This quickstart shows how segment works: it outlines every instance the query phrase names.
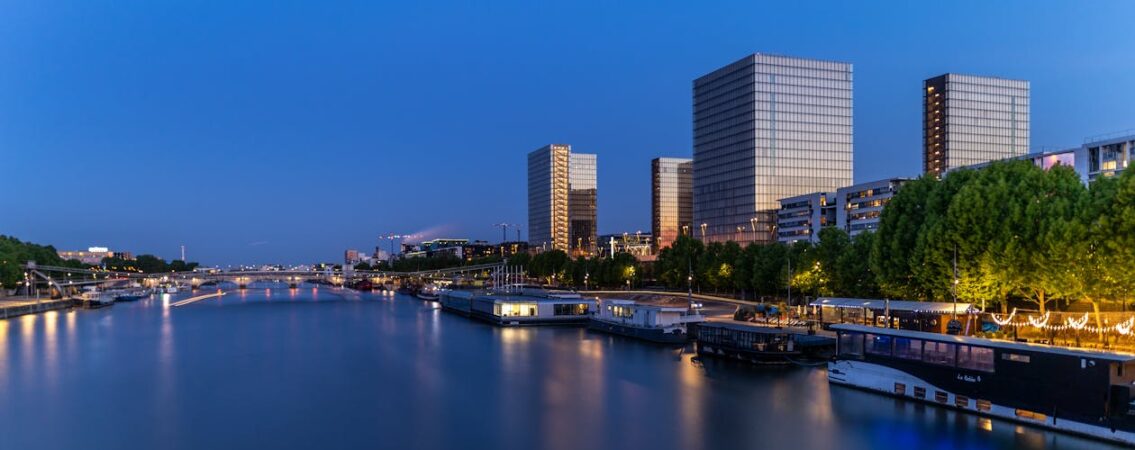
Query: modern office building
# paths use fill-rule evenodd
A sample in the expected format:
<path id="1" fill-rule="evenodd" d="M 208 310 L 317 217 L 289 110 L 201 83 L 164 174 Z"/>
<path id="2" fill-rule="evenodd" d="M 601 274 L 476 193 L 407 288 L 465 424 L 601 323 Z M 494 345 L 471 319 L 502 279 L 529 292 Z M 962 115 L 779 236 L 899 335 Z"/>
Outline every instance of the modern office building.
<path id="1" fill-rule="evenodd" d="M 902 185 L 912 179 L 906 178 L 892 178 L 858 184 L 841 188 L 836 191 L 836 225 L 844 229 L 849 235 L 853 237 L 865 231 L 873 231 L 878 228 L 882 211 Z"/>
<path id="2" fill-rule="evenodd" d="M 1028 81 L 955 74 L 945 74 L 924 81 L 923 172 L 939 177 L 951 168 L 971 165 L 1025 155 L 1029 152 L 1030 126 L 1030 89 Z"/>
<path id="3" fill-rule="evenodd" d="M 835 194 L 828 192 L 815 192 L 813 193 L 781 199 L 779 202 L 781 206 L 777 215 L 777 233 L 778 241 L 785 243 L 791 243 L 803 240 L 817 242 L 820 229 L 824 227 L 836 225 L 837 216 Z"/>
<path id="4" fill-rule="evenodd" d="M 528 234 L 530 247 L 543 250 L 558 249 L 564 251 L 568 251 L 568 183 L 570 146 L 562 144 L 550 144 L 528 154 Z"/>
<path id="5" fill-rule="evenodd" d="M 569 144 L 550 144 L 528 154 L 528 224 L 530 248 L 540 251 L 556 249 L 576 254 L 593 254 L 597 239 L 597 155 L 572 153 Z"/>
<path id="6" fill-rule="evenodd" d="M 573 256 L 589 256 L 595 254 L 597 242 L 597 154 L 587 154 L 571 153 L 569 157 L 569 203 L 568 207 L 569 223 L 569 247 Z"/>
<path id="7" fill-rule="evenodd" d="M 652 200 L 652 234 L 655 238 L 653 245 L 654 252 L 671 245 L 679 235 L 691 233 L 693 220 L 693 160 L 686 158 L 673 158 L 661 157 L 651 160 Z"/>
<path id="8" fill-rule="evenodd" d="M 775 228 L 780 199 L 820 191 L 833 191 L 852 182 L 853 135 L 852 108 L 852 65 L 847 63 L 762 54 L 752 54 L 693 81 L 694 139 L 693 187 L 695 236 L 707 241 L 771 242 L 776 240 Z"/>

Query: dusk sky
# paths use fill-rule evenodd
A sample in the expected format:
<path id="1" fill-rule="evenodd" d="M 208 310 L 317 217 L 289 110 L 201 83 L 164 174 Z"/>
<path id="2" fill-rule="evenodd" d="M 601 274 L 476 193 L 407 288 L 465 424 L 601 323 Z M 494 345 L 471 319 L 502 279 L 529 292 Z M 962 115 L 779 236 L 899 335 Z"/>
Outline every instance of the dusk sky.
<path id="1" fill-rule="evenodd" d="M 451 2 L 193 2 L 0 0 L 0 233 L 69 250 L 97 245 L 172 258 L 186 244 L 189 258 L 206 264 L 341 261 L 344 248 L 373 250 L 379 234 L 430 231 L 426 236 L 500 240 L 494 222 L 526 224 L 526 153 L 549 143 L 571 143 L 574 151 L 598 154 L 599 234 L 650 229 L 649 161 L 656 156 L 691 156 L 691 80 L 755 51 L 854 63 L 855 181 L 919 174 L 921 80 L 950 71 L 1030 80 L 1033 151 L 1078 146 L 1088 136 L 1135 128 L 1135 35 L 1130 28 L 1135 2 L 1041 1 L 916 2 L 883 6 L 870 2 Z"/>

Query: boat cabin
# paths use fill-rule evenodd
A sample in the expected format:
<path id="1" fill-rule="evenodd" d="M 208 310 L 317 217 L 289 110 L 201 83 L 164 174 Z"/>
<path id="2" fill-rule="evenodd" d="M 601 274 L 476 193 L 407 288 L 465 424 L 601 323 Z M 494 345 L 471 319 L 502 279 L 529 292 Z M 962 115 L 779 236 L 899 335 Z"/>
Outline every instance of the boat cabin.
<path id="1" fill-rule="evenodd" d="M 808 305 L 808 314 L 820 322 L 825 330 L 832 324 L 847 323 L 899 329 L 940 333 L 947 333 L 949 322 L 956 317 L 963 327 L 960 334 L 967 335 L 978 330 L 980 325 L 977 318 L 978 310 L 968 303 L 933 302 L 823 297 L 814 301 Z"/>
<path id="2" fill-rule="evenodd" d="M 640 304 L 630 300 L 613 299 L 603 301 L 595 319 L 603 321 L 617 323 L 638 327 L 657 328 L 664 328 L 704 320 L 703 316 L 690 312 L 689 307 L 675 307 L 645 304 Z"/>

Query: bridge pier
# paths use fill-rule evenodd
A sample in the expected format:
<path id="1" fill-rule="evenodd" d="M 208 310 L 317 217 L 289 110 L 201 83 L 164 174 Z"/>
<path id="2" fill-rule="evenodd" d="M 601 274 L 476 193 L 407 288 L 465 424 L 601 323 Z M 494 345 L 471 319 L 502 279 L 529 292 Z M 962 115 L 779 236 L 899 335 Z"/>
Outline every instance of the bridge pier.
<path id="1" fill-rule="evenodd" d="M 247 284 L 238 284 L 238 289 L 242 290 L 246 290 L 247 288 Z"/>
<path id="2" fill-rule="evenodd" d="M 298 287 L 298 283 L 293 282 L 288 284 L 290 290 L 291 289 L 297 289 Z"/>

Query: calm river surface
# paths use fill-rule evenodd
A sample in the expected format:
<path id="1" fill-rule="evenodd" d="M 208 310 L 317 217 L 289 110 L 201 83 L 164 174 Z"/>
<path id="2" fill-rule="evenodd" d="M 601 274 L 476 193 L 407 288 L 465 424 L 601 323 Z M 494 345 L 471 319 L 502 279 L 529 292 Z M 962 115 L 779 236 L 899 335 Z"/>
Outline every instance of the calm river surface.
<path id="1" fill-rule="evenodd" d="M 1108 448 L 1104 444 L 829 385 L 823 369 L 765 369 L 727 362 L 692 360 L 690 352 L 571 328 L 502 329 L 440 311 L 438 305 L 403 296 L 387 296 L 324 288 L 250 290 L 171 309 L 160 297 L 101 309 L 58 312 L 0 320 L 0 449 L 221 449 L 225 448 L 560 449 L 901 449 Z"/>

